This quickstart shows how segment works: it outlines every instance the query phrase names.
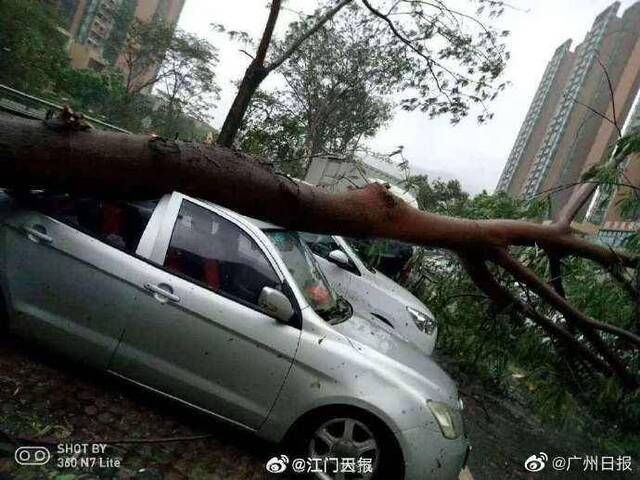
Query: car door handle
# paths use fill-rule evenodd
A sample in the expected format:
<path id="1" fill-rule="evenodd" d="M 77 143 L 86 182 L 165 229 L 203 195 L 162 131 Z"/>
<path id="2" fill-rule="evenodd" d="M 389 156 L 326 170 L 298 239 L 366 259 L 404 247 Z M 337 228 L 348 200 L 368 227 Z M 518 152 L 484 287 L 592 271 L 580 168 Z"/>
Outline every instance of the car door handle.
<path id="1" fill-rule="evenodd" d="M 53 238 L 47 234 L 47 230 L 41 225 L 36 224 L 33 227 L 23 226 L 23 230 L 27 235 L 28 238 L 35 243 L 53 243 Z"/>
<path id="2" fill-rule="evenodd" d="M 180 302 L 180 297 L 174 294 L 172 288 L 168 285 L 164 284 L 156 285 L 149 283 L 145 283 L 144 288 L 150 292 L 154 293 L 154 298 L 164 304 L 167 300 L 175 303 Z"/>

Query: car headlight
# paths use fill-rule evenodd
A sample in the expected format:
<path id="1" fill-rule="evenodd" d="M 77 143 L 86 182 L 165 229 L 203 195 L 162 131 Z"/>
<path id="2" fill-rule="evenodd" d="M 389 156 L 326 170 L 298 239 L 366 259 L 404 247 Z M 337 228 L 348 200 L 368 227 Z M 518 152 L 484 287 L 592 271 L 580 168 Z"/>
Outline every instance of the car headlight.
<path id="1" fill-rule="evenodd" d="M 406 307 L 407 310 L 417 327 L 426 334 L 431 335 L 436 331 L 437 324 L 436 320 L 432 317 L 411 307 Z"/>
<path id="2" fill-rule="evenodd" d="M 456 439 L 462 434 L 461 426 L 456 420 L 456 412 L 448 405 L 440 402 L 428 401 L 426 402 L 437 422 L 444 437 L 448 439 Z"/>

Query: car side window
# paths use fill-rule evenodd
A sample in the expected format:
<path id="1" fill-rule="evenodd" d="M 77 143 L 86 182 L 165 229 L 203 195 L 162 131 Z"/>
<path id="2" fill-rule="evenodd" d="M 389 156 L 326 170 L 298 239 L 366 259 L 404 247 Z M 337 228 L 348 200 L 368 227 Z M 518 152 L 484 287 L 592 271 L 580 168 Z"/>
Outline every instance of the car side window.
<path id="1" fill-rule="evenodd" d="M 337 243 L 331 236 L 318 234 L 304 233 L 301 236 L 313 253 L 323 258 L 327 258 L 330 252 L 334 250 L 341 250 L 340 246 Z"/>
<path id="2" fill-rule="evenodd" d="M 62 194 L 40 194 L 33 196 L 30 200 L 36 209 L 55 219 L 59 220 L 112 246 L 133 254 L 136 250 L 158 201 L 130 202 L 79 197 Z"/>
<path id="3" fill-rule="evenodd" d="M 260 248 L 240 227 L 207 209 L 184 199 L 181 206 L 164 262 L 165 268 L 186 277 L 212 290 L 258 307 L 258 299 L 263 287 L 279 288 L 281 281 Z"/>

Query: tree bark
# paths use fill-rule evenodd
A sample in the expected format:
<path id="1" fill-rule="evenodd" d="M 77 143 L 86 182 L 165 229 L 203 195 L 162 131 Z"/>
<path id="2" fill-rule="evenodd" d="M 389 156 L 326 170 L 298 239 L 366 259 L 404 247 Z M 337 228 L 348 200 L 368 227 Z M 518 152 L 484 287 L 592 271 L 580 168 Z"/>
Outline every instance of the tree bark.
<path id="1" fill-rule="evenodd" d="M 252 98 L 262 82 L 269 73 L 265 67 L 254 60 L 247 69 L 240 85 L 233 103 L 228 112 L 217 140 L 218 145 L 229 148 L 233 146 L 233 143 L 242 125 L 243 120 Z"/>
<path id="2" fill-rule="evenodd" d="M 45 188 L 76 192 L 118 195 L 122 197 L 140 197 L 158 195 L 174 190 L 206 199 L 257 218 L 268 220 L 286 227 L 320 233 L 331 233 L 361 237 L 391 238 L 415 244 L 481 254 L 485 249 L 512 245 L 529 246 L 537 245 L 562 253 L 575 253 L 603 264 L 622 262 L 631 266 L 635 265 L 635 258 L 599 246 L 573 236 L 570 231 L 553 226 L 514 220 L 472 220 L 442 216 L 415 209 L 391 194 L 381 184 L 370 184 L 365 189 L 336 194 L 274 174 L 254 158 L 226 148 L 134 135 L 126 135 L 98 130 L 80 131 L 33 121 L 2 117 L 0 121 L 0 187 Z"/>
<path id="3" fill-rule="evenodd" d="M 268 71 L 265 67 L 265 63 L 266 57 L 276 23 L 280 12 L 282 0 L 273 0 L 271 4 L 268 18 L 255 57 L 245 72 L 232 106 L 228 112 L 217 140 L 218 145 L 226 147 L 232 147 L 235 138 L 242 125 L 242 121 L 253 96 L 263 80 L 268 75 Z"/>

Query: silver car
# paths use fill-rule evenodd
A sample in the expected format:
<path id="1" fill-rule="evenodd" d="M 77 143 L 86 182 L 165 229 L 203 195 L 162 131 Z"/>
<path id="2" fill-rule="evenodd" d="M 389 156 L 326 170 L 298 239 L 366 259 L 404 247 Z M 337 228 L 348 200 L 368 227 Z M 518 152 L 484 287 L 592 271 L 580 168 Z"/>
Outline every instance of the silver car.
<path id="1" fill-rule="evenodd" d="M 363 314 L 367 312 L 377 320 L 380 327 L 396 333 L 413 343 L 427 355 L 431 355 L 437 338 L 438 328 L 432 312 L 414 295 L 379 271 L 367 265 L 342 237 L 304 233 L 302 237 L 315 254 L 322 269 L 332 286 L 352 304 L 356 311 Z"/>
<path id="2" fill-rule="evenodd" d="M 125 202 L 36 193 L 13 199 L 0 193 L 0 288 L 10 330 L 116 376 L 193 407 L 273 442 L 289 441 L 298 457 L 319 459 L 321 473 L 313 473 L 318 479 L 456 479 L 469 454 L 457 389 L 451 379 L 420 350 L 377 327 L 355 313 L 348 302 L 336 296 L 323 277 L 310 251 L 296 233 L 244 217 L 217 206 L 176 193 L 152 202 Z M 362 468 L 349 474 L 354 463 Z"/>

